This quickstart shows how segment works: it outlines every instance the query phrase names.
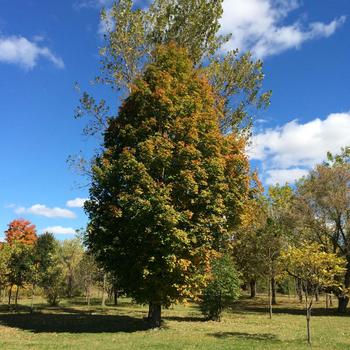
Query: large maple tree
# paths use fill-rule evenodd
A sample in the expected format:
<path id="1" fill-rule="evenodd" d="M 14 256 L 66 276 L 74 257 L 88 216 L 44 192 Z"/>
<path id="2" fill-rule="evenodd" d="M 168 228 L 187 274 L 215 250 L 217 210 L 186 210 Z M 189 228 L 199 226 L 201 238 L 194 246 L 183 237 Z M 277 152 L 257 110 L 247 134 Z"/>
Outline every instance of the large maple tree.
<path id="1" fill-rule="evenodd" d="M 154 326 L 159 326 L 161 318 L 161 307 L 188 298 L 196 296 L 205 281 L 205 273 L 210 267 L 211 259 L 225 249 L 239 220 L 239 216 L 249 192 L 250 177 L 248 160 L 245 155 L 245 141 L 234 133 L 221 133 L 220 120 L 224 112 L 224 106 L 203 74 L 195 68 L 186 50 L 173 45 L 160 46 L 153 52 L 152 61 L 132 86 L 131 93 L 121 106 L 118 116 L 109 120 L 109 125 L 104 136 L 103 153 L 96 159 L 92 169 L 93 175 L 89 201 L 84 205 L 89 216 L 88 239 L 89 246 L 106 269 L 117 275 L 122 288 L 139 303 L 150 303 L 149 317 Z"/>

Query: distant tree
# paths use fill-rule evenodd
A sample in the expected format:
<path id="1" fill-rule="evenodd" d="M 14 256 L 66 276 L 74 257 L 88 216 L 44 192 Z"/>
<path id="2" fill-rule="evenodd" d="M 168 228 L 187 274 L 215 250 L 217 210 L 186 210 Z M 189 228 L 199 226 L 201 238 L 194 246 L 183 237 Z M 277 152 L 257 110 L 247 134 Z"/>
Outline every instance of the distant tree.
<path id="1" fill-rule="evenodd" d="M 241 223 L 233 238 L 233 253 L 235 262 L 239 271 L 240 271 L 242 280 L 250 286 L 250 297 L 253 298 L 256 296 L 257 281 L 265 274 L 262 253 L 262 243 L 258 234 L 266 224 L 267 217 L 266 206 L 262 196 L 258 198 L 251 198 L 244 207 L 244 210 L 241 216 Z"/>
<path id="2" fill-rule="evenodd" d="M 203 314 L 207 316 L 209 320 L 219 321 L 223 310 L 227 307 L 231 305 L 238 299 L 240 292 L 240 283 L 237 272 L 234 266 L 232 259 L 229 255 L 225 255 L 216 259 L 212 263 L 209 283 L 204 290 L 200 304 L 200 308 Z"/>
<path id="3" fill-rule="evenodd" d="M 260 248 L 259 252 L 261 260 L 260 262 L 261 266 L 260 267 L 268 281 L 269 311 L 270 318 L 272 318 L 272 305 L 276 305 L 276 278 L 280 275 L 278 260 L 282 250 L 288 243 L 285 233 L 279 224 L 268 216 L 265 226 L 261 230 L 257 232 L 258 243 Z"/>
<path id="4" fill-rule="evenodd" d="M 59 253 L 60 245 L 54 237 L 52 233 L 45 233 L 39 236 L 36 245 L 36 260 L 38 264 L 38 284 L 43 290 L 49 304 L 52 305 L 57 305 L 64 290 L 64 283 L 63 266 Z"/>
<path id="5" fill-rule="evenodd" d="M 346 262 L 345 260 L 332 253 L 326 253 L 322 247 L 316 243 L 304 242 L 298 247 L 290 246 L 287 250 L 283 251 L 280 257 L 280 262 L 287 273 L 298 279 L 302 282 L 303 290 L 305 297 L 306 314 L 307 324 L 307 335 L 308 343 L 311 344 L 311 337 L 310 326 L 312 305 L 315 294 L 323 287 L 335 287 L 340 288 L 338 277 L 342 276 L 346 270 L 345 268 Z"/>
<path id="6" fill-rule="evenodd" d="M 282 185 L 282 186 L 278 184 L 274 186 L 269 186 L 266 197 L 268 218 L 266 222 L 263 234 L 263 245 L 265 249 L 264 254 L 265 255 L 267 264 L 266 271 L 270 281 L 269 291 L 270 297 L 270 310 L 272 311 L 271 305 L 275 305 L 277 303 L 276 298 L 276 276 L 279 274 L 277 261 L 281 251 L 292 241 L 294 241 L 293 233 L 293 229 L 289 218 L 294 195 L 293 190 L 288 184 Z"/>
<path id="7" fill-rule="evenodd" d="M 91 290 L 93 285 L 97 283 L 99 275 L 99 269 L 96 262 L 95 257 L 87 252 L 84 252 L 82 258 L 79 263 L 78 268 L 78 278 L 84 289 L 86 301 L 89 308 L 90 307 L 91 295 Z"/>
<path id="8" fill-rule="evenodd" d="M 21 243 L 20 241 L 14 240 L 10 246 L 10 255 L 8 259 L 7 267 L 8 273 L 9 293 L 9 301 L 8 303 L 10 306 L 11 302 L 12 292 L 13 286 L 16 286 L 15 304 L 16 308 L 17 306 L 18 297 L 20 288 L 25 286 L 26 283 L 31 283 L 33 277 L 34 259 L 34 252 L 33 245 Z"/>
<path id="9" fill-rule="evenodd" d="M 212 258 L 219 249 L 228 244 L 233 229 L 238 223 L 243 204 L 248 197 L 250 179 L 249 164 L 245 154 L 245 142 L 234 133 L 226 134 L 221 132 L 219 119 L 223 112 L 207 79 L 194 69 L 186 51 L 173 44 L 167 47 L 161 46 L 153 54 L 153 61 L 140 78 L 136 80 L 131 93 L 121 108 L 118 117 L 110 120 L 108 129 L 105 133 L 104 150 L 92 167 L 93 179 L 90 191 L 90 200 L 86 202 L 85 208 L 89 216 L 88 235 L 88 244 L 98 261 L 111 273 L 117 272 L 118 279 L 123 290 L 140 303 L 149 303 L 151 324 L 159 327 L 161 318 L 161 307 L 196 295 L 205 278 L 205 272 Z"/>
<path id="10" fill-rule="evenodd" d="M 278 266 L 278 258 L 282 249 L 292 240 L 292 231 L 289 226 L 290 223 L 287 218 L 290 212 L 293 195 L 293 190 L 289 185 L 277 186 L 270 186 L 266 194 L 262 194 L 262 188 L 257 188 L 254 195 L 246 202 L 241 218 L 241 224 L 234 237 L 233 242 L 233 253 L 235 261 L 244 281 L 250 284 L 251 293 L 251 297 L 255 297 L 256 283 L 257 280 L 268 280 L 268 299 L 270 317 L 272 317 L 272 305 L 276 304 L 276 279 L 279 274 Z"/>
<path id="11" fill-rule="evenodd" d="M 69 298 L 73 296 L 79 286 L 75 283 L 78 278 L 78 273 L 79 265 L 83 257 L 84 251 L 83 247 L 82 242 L 78 237 L 73 239 L 65 240 L 61 243 L 60 252 L 60 256 L 62 261 L 62 265 L 64 269 L 63 273 L 64 272 L 66 280 L 66 293 Z"/>
<path id="12" fill-rule="evenodd" d="M 3 293 L 8 285 L 8 272 L 9 274 L 8 268 L 8 264 L 10 256 L 10 246 L 7 244 L 0 244 L 0 300 L 2 300 L 2 298 L 5 293 Z"/>
<path id="13" fill-rule="evenodd" d="M 8 224 L 8 228 L 5 232 L 6 238 L 7 243 L 12 244 L 15 242 L 18 242 L 29 245 L 33 245 L 37 239 L 36 228 L 30 221 L 23 219 L 16 219 Z"/>

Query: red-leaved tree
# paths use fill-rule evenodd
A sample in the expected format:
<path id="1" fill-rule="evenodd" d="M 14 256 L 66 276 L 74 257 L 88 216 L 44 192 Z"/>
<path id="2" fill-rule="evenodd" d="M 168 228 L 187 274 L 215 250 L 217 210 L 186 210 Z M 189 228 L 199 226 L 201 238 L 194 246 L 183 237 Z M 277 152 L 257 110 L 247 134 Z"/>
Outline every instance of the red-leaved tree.
<path id="1" fill-rule="evenodd" d="M 36 226 L 29 221 L 24 219 L 16 219 L 8 224 L 8 228 L 5 232 L 7 244 L 11 244 L 15 242 L 20 242 L 28 245 L 32 245 L 36 242 L 37 238 L 36 230 Z"/>

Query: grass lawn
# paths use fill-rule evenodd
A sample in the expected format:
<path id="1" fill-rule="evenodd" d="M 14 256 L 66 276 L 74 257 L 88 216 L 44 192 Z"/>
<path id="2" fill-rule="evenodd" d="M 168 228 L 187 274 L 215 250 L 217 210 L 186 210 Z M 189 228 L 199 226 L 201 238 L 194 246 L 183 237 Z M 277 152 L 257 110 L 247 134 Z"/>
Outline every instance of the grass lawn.
<path id="1" fill-rule="evenodd" d="M 24 306 L 16 313 L 7 311 L 7 307 L 0 307 L 0 349 L 102 349 L 120 349 L 124 350 L 151 349 L 181 350 L 186 349 L 228 349 L 232 350 L 247 349 L 310 349 L 306 343 L 305 316 L 301 305 L 293 298 L 279 298 L 279 305 L 275 307 L 272 321 L 268 316 L 265 298 L 261 297 L 253 300 L 241 299 L 232 310 L 224 314 L 221 322 L 205 322 L 195 305 L 184 306 L 180 305 L 163 312 L 165 326 L 159 330 L 149 330 L 143 319 L 147 313 L 147 308 L 131 304 L 127 299 L 121 300 L 118 307 L 107 306 L 104 310 L 95 305 L 89 312 L 83 303 L 63 301 L 60 307 L 54 309 L 37 304 L 37 311 L 30 315 Z M 312 349 L 350 349 L 350 316 L 337 316 L 334 309 L 325 310 L 323 299 L 315 305 L 311 323 L 313 343 Z"/>

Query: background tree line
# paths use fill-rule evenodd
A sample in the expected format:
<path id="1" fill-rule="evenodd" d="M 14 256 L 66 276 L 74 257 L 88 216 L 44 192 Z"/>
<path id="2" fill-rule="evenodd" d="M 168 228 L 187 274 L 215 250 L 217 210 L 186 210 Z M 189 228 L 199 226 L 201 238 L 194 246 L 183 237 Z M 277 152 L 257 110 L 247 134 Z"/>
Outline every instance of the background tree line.
<path id="1" fill-rule="evenodd" d="M 45 297 L 49 305 L 57 306 L 62 298 L 70 298 L 80 296 L 84 296 L 89 306 L 91 298 L 99 296 L 104 304 L 107 297 L 116 303 L 119 290 L 116 283 L 115 278 L 105 272 L 97 265 L 93 256 L 86 251 L 80 234 L 76 238 L 59 241 L 50 232 L 37 236 L 35 225 L 24 219 L 16 219 L 11 222 L 8 229 L 5 233 L 5 241 L 0 244 L 0 301 L 16 308 L 21 289 L 22 297 L 28 297 L 32 300 L 31 307 L 36 296 Z"/>

